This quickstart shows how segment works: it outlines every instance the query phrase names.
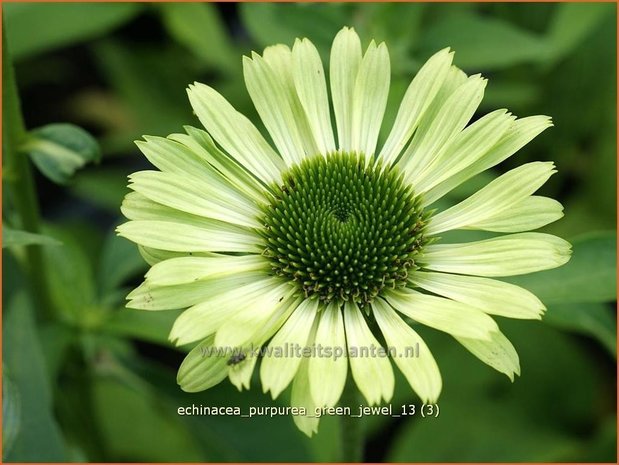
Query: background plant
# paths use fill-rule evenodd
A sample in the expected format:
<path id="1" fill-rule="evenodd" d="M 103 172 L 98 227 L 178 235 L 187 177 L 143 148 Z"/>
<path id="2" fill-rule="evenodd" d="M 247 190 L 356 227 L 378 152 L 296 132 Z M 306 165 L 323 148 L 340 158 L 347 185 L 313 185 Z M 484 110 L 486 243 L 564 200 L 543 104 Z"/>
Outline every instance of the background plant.
<path id="1" fill-rule="evenodd" d="M 185 85 L 196 80 L 216 86 L 238 109 L 260 124 L 243 85 L 240 56 L 276 42 L 292 43 L 295 37 L 308 36 L 326 57 L 332 37 L 344 25 L 353 25 L 364 39 L 387 40 L 392 56 L 392 91 L 384 128 L 389 128 L 409 79 L 433 52 L 448 45 L 456 51 L 455 63 L 469 73 L 481 72 L 491 79 L 480 112 L 506 107 L 519 116 L 549 114 L 556 125 L 499 168 L 503 171 L 531 160 L 555 160 L 559 171 L 541 193 L 559 199 L 566 207 L 566 217 L 545 229 L 574 243 L 574 258 L 563 268 L 511 280 L 534 291 L 549 308 L 542 323 L 500 321 L 521 355 L 522 376 L 512 385 L 441 334 L 424 327 L 418 330 L 432 347 L 445 381 L 438 419 L 370 417 L 361 423 L 368 437 L 366 461 L 615 461 L 616 267 L 616 6 L 612 4 L 173 4 L 4 4 L 3 137 L 3 459 L 10 461 L 321 461 L 337 459 L 339 446 L 334 440 L 337 418 L 323 418 L 319 434 L 310 441 L 297 431 L 290 418 L 179 417 L 176 408 L 192 404 L 253 406 L 273 404 L 254 381 L 252 391 L 240 393 L 226 383 L 199 395 L 184 394 L 175 384 L 175 370 L 184 354 L 167 343 L 167 334 L 178 311 L 145 314 L 124 308 L 124 298 L 147 268 L 133 245 L 113 235 L 128 173 L 147 167 L 132 142 L 144 134 L 165 134 L 182 130 L 182 124 L 199 125 L 186 100 Z M 393 405 L 419 402 L 402 381 L 397 382 Z M 446 200 L 455 203 L 488 180 L 481 174 Z M 16 88 L 11 88 L 11 61 L 15 64 Z M 277 448 L 263 447 L 277 437 Z M 275 404 L 287 405 L 285 396 Z"/>

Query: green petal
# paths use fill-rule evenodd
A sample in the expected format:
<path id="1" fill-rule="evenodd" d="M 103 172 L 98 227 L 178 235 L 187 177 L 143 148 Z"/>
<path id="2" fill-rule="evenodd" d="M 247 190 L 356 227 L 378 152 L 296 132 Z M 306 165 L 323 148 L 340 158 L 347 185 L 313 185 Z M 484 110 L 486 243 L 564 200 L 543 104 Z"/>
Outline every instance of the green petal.
<path id="1" fill-rule="evenodd" d="M 224 277 L 204 282 L 199 281 L 190 283 L 167 286 L 158 286 L 146 281 L 139 286 L 126 297 L 130 300 L 126 307 L 147 310 L 163 310 L 189 307 L 216 297 L 218 294 L 227 292 L 244 285 L 262 281 L 269 276 L 266 272 L 251 272 Z"/>
<path id="2" fill-rule="evenodd" d="M 429 205 L 471 177 L 488 169 L 503 161 L 515 153 L 543 131 L 552 125 L 550 118 L 546 116 L 533 116 L 514 121 L 509 129 L 493 147 L 476 160 L 472 160 L 470 165 L 462 169 L 424 194 L 423 199 L 425 205 Z"/>
<path id="3" fill-rule="evenodd" d="M 492 279 L 451 274 L 424 272 L 417 271 L 411 275 L 411 282 L 428 291 L 477 308 L 489 314 L 522 319 L 540 319 L 545 309 L 541 301 L 529 291 L 515 285 Z"/>
<path id="4" fill-rule="evenodd" d="M 219 278 L 246 272 L 257 271 L 268 271 L 270 266 L 267 260 L 260 255 L 232 256 L 218 255 L 211 257 L 184 257 L 172 258 L 156 264 L 145 274 L 146 281 L 153 285 L 166 286 L 182 284 Z"/>
<path id="5" fill-rule="evenodd" d="M 388 163 L 392 163 L 397 159 L 405 145 L 407 144 L 425 112 L 435 98 L 448 75 L 454 54 L 447 49 L 443 49 L 432 56 L 422 67 L 413 79 L 406 92 L 401 103 L 392 129 L 378 157 Z"/>
<path id="6" fill-rule="evenodd" d="M 258 357 L 249 351 L 247 355 L 247 358 L 238 364 L 234 365 L 229 368 L 228 375 L 231 383 L 240 391 L 250 388 L 250 383 Z"/>
<path id="7" fill-rule="evenodd" d="M 255 204 L 225 182 L 214 177 L 207 182 L 175 174 L 156 171 L 140 171 L 129 176 L 130 181 L 129 188 L 160 204 L 185 212 L 242 226 L 253 227 L 260 227 L 260 223 L 257 219 L 261 212 Z"/>
<path id="8" fill-rule="evenodd" d="M 256 128 L 245 116 L 235 110 L 220 94 L 210 87 L 200 83 L 196 83 L 188 87 L 188 93 L 191 104 L 196 114 L 206 129 L 221 146 L 227 152 L 238 162 L 261 179 L 264 183 L 279 182 L 281 173 L 285 166 L 281 158 L 275 153 Z"/>
<path id="9" fill-rule="evenodd" d="M 307 344 L 311 329 L 315 319 L 318 307 L 318 300 L 304 300 L 274 336 L 268 347 L 271 352 L 266 352 L 262 360 L 260 371 L 261 380 L 264 393 L 270 391 L 273 399 L 277 398 L 282 391 L 289 385 L 297 371 L 302 358 L 293 353 L 278 353 L 278 351 L 294 351 L 296 347 L 304 348 Z"/>
<path id="10" fill-rule="evenodd" d="M 487 114 L 467 127 L 453 139 L 428 168 L 424 175 L 415 186 L 416 193 L 423 193 L 462 171 L 486 154 L 501 138 L 508 130 L 516 118 L 505 110 L 501 109 Z"/>
<path id="11" fill-rule="evenodd" d="M 500 372 L 506 374 L 513 382 L 514 378 L 514 374 L 520 375 L 519 357 L 515 349 L 508 339 L 499 331 L 492 333 L 490 340 L 481 340 L 461 338 L 456 338 L 462 345 L 483 362 Z"/>
<path id="12" fill-rule="evenodd" d="M 285 91 L 286 97 L 292 110 L 294 119 L 291 123 L 296 124 L 303 144 L 305 155 L 313 155 L 321 152 L 316 141 L 306 113 L 302 105 L 296 89 L 293 74 L 293 64 L 292 51 L 285 45 L 279 44 L 277 45 L 268 47 L 264 50 L 263 57 L 264 61 L 272 68 L 275 77 L 278 79 Z"/>
<path id="13" fill-rule="evenodd" d="M 534 230 L 556 221 L 564 216 L 562 204 L 555 200 L 550 198 L 538 196 L 530 196 L 521 201 L 516 204 L 512 205 L 509 209 L 492 216 L 484 220 L 471 223 L 464 229 L 474 229 L 498 232 L 509 233 Z"/>
<path id="14" fill-rule="evenodd" d="M 226 377 L 228 370 L 227 361 L 229 356 L 219 356 L 215 355 L 205 356 L 205 349 L 212 347 L 213 343 L 214 337 L 210 336 L 203 341 L 197 346 L 186 356 L 179 369 L 177 376 L 177 382 L 185 392 L 199 392 L 210 388 L 220 383 Z"/>
<path id="15" fill-rule="evenodd" d="M 427 229 L 427 235 L 434 235 L 442 232 L 465 227 L 492 217 L 509 209 L 514 205 L 524 200 L 543 185 L 556 171 L 553 162 L 534 162 L 525 164 L 502 175 L 463 201 L 448 209 L 439 213 L 432 217 Z"/>
<path id="16" fill-rule="evenodd" d="M 308 371 L 308 360 L 302 360 L 292 385 L 290 405 L 294 407 L 305 409 L 307 415 L 293 415 L 293 420 L 296 426 L 305 434 L 309 437 L 318 431 L 319 418 L 314 415 L 316 405 L 313 400 L 310 391 L 310 381 Z"/>
<path id="17" fill-rule="evenodd" d="M 351 151 L 353 147 L 352 142 L 353 122 L 353 95 L 356 81 L 362 59 L 362 53 L 360 40 L 353 28 L 344 27 L 336 36 L 332 46 L 330 58 L 330 82 L 334 111 L 337 127 L 339 149 L 345 151 Z"/>
<path id="18" fill-rule="evenodd" d="M 455 336 L 483 339 L 489 339 L 491 332 L 499 330 L 493 319 L 477 308 L 458 302 L 440 297 L 427 295 L 405 288 L 400 290 L 395 290 L 388 293 L 386 298 L 390 305 L 408 317 L 422 324 Z"/>
<path id="19" fill-rule="evenodd" d="M 252 300 L 261 298 L 266 291 L 281 283 L 267 276 L 240 279 L 243 275 L 235 279 L 221 278 L 202 286 L 210 290 L 208 296 L 183 312 L 176 320 L 171 331 L 169 339 L 177 345 L 184 345 L 201 339 L 217 331 L 239 312 L 253 305 Z M 244 300 L 240 303 L 238 295 L 244 295 Z"/>
<path id="20" fill-rule="evenodd" d="M 463 130 L 477 109 L 482 99 L 487 81 L 478 74 L 469 78 L 452 92 L 432 119 L 424 117 L 419 129 L 403 156 L 400 165 L 406 173 L 407 179 L 413 186 L 423 179 L 433 162 L 447 147 L 450 140 Z"/>
<path id="21" fill-rule="evenodd" d="M 326 154 L 335 151 L 335 145 L 329 107 L 329 103 L 323 66 L 317 50 L 313 44 L 307 39 L 296 40 L 292 51 L 293 59 L 293 75 L 297 93 L 304 109 L 319 149 L 319 153 Z"/>
<path id="22" fill-rule="evenodd" d="M 344 389 L 347 375 L 346 339 L 342 313 L 337 304 L 331 304 L 322 310 L 319 315 L 319 321 L 316 332 L 315 341 L 316 346 L 328 347 L 332 351 L 333 357 L 310 357 L 308 365 L 311 395 L 316 405 L 331 407 L 336 405 Z M 343 351 L 340 355 L 334 351 Z"/>
<path id="23" fill-rule="evenodd" d="M 394 387 L 394 374 L 388 357 L 372 356 L 371 352 L 366 356 L 365 351 L 377 350 L 381 347 L 367 325 L 358 307 L 354 302 L 349 301 L 344 304 L 344 315 L 346 334 L 350 358 L 351 372 L 357 386 L 370 405 L 379 404 L 383 400 L 387 402 L 392 398 Z M 357 356 L 352 355 L 357 351 Z"/>
<path id="24" fill-rule="evenodd" d="M 272 280 L 259 296 L 248 300 L 249 305 L 245 306 L 237 313 L 228 319 L 218 330 L 216 336 L 216 345 L 223 347 L 241 347 L 247 344 L 254 343 L 256 338 L 255 334 L 262 329 L 270 330 L 276 323 L 272 317 L 278 314 L 278 309 L 289 307 L 288 299 L 297 290 L 289 283 L 273 277 Z"/>
<path id="25" fill-rule="evenodd" d="M 138 250 L 140 254 L 148 264 L 152 266 L 165 260 L 173 258 L 177 258 L 189 256 L 213 256 L 217 255 L 209 252 L 204 253 L 176 252 L 166 251 L 138 245 Z"/>
<path id="26" fill-rule="evenodd" d="M 260 252 L 261 248 L 258 244 L 258 238 L 253 234 L 231 225 L 213 220 L 211 225 L 195 226 L 179 220 L 168 221 L 148 220 L 138 220 L 125 223 L 117 227 L 116 231 L 120 235 L 132 241 L 145 246 L 165 250 L 184 252 Z"/>
<path id="27" fill-rule="evenodd" d="M 259 55 L 253 53 L 251 58 L 243 57 L 243 68 L 246 86 L 254 104 L 260 116 L 288 167 L 300 163 L 304 156 L 304 150 L 302 141 L 295 122 L 294 115 L 284 88 L 272 69 Z"/>
<path id="28" fill-rule="evenodd" d="M 134 142 L 150 162 L 161 171 L 186 176 L 198 177 L 205 171 L 209 170 L 210 166 L 201 159 L 198 155 L 179 143 L 166 138 L 153 136 L 144 136 L 145 141 L 138 140 Z"/>
<path id="29" fill-rule="evenodd" d="M 365 155 L 367 161 L 374 154 L 386 106 L 390 83 L 390 64 L 387 46 L 383 43 L 377 45 L 372 41 L 362 59 L 354 86 L 352 105 L 351 150 Z"/>
<path id="30" fill-rule="evenodd" d="M 453 244 L 443 244 L 427 246 L 423 259 L 427 269 L 451 273 L 466 274 L 493 277 L 523 274 L 554 268 L 563 265 L 570 259 L 571 247 L 569 243 L 555 236 L 541 233 L 519 233 L 476 242 Z"/>
<path id="31" fill-rule="evenodd" d="M 189 126 L 185 126 L 186 134 L 173 134 L 168 137 L 186 147 L 206 162 L 225 178 L 229 183 L 249 197 L 258 202 L 264 201 L 264 187 L 256 177 L 223 152 L 216 146 L 214 141 L 206 131 Z"/>
<path id="32" fill-rule="evenodd" d="M 392 308 L 383 299 L 376 299 L 372 305 L 374 315 L 388 345 L 394 348 L 397 354 L 391 357 L 402 372 L 413 389 L 424 403 L 436 403 L 442 387 L 442 379 L 436 362 L 426 344 L 416 332 L 400 318 Z M 407 350 L 418 348 L 418 356 L 406 356 Z"/>

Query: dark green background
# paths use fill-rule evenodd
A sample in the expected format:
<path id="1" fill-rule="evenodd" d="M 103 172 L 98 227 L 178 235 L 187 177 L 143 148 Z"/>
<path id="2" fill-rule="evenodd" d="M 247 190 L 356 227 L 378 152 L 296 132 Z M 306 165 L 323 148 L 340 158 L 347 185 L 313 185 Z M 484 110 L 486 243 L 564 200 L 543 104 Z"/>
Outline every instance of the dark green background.
<path id="1" fill-rule="evenodd" d="M 309 36 L 326 59 L 334 34 L 344 25 L 355 26 L 365 46 L 372 38 L 388 42 L 393 73 L 389 107 L 383 129 L 388 129 L 407 84 L 427 57 L 447 45 L 456 51 L 455 63 L 469 73 L 482 72 L 490 81 L 479 114 L 504 106 L 519 116 L 551 115 L 556 125 L 494 171 L 482 174 L 449 196 L 447 203 L 461 199 L 500 172 L 531 160 L 555 160 L 559 171 L 540 192 L 559 199 L 566 207 L 566 218 L 544 229 L 574 242 L 574 259 L 563 268 L 513 280 L 537 293 L 549 308 L 543 322 L 498 320 L 521 356 L 522 376 L 513 383 L 475 359 L 451 338 L 423 327 L 419 330 L 433 351 L 445 380 L 438 419 L 365 419 L 367 461 L 616 461 L 616 233 L 616 4 L 466 4 L 40 4 L 3 4 L 4 22 L 28 130 L 58 122 L 78 125 L 94 136 L 103 156 L 80 170 L 34 149 L 29 153 L 43 173 L 35 181 L 47 232 L 63 245 L 42 245 L 46 264 L 39 272 L 47 277 L 54 316 L 44 316 L 22 271 L 24 249 L 14 246 L 3 251 L 3 438 L 5 461 L 326 461 L 337 459 L 337 418 L 323 418 L 318 435 L 310 441 L 286 418 L 178 417 L 176 408 L 189 405 L 273 405 L 254 378 L 252 391 L 239 394 L 227 381 L 204 394 L 186 395 L 175 384 L 175 372 L 184 354 L 167 343 L 167 333 L 178 312 L 142 312 L 124 309 L 125 293 L 138 284 L 146 268 L 133 245 L 113 235 L 113 227 L 121 221 L 119 207 L 126 190 L 126 175 L 148 166 L 132 142 L 144 134 L 164 135 L 181 131 L 184 124 L 199 125 L 187 101 L 184 87 L 195 80 L 211 84 L 260 126 L 242 81 L 241 55 L 280 41 L 291 46 L 295 37 Z M 97 144 L 71 126 L 53 127 L 32 133 L 72 149 L 87 163 L 98 158 Z M 393 405 L 419 402 L 401 376 L 397 380 Z M 4 189 L 4 226 L 19 227 L 19 215 L 11 202 L 11 191 Z M 17 244 L 4 230 L 4 242 Z M 275 404 L 287 404 L 288 391 Z"/>

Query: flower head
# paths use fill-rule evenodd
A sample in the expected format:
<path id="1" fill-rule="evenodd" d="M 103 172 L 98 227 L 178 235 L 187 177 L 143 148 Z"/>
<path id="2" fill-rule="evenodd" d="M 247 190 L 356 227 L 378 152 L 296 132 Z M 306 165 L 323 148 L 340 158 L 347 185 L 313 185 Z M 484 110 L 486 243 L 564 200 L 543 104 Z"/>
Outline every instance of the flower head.
<path id="1" fill-rule="evenodd" d="M 441 390 L 441 377 L 433 355 L 412 326 L 422 324 L 448 333 L 481 360 L 511 378 L 519 372 L 518 355 L 490 315 L 527 319 L 540 319 L 545 306 L 525 289 L 492 278 L 528 273 L 560 266 L 570 258 L 570 244 L 550 234 L 530 232 L 563 216 L 559 202 L 532 194 L 555 172 L 552 162 L 529 162 L 498 177 L 470 197 L 446 209 L 436 210 L 433 204 L 464 181 L 508 158 L 551 124 L 545 115 L 517 119 L 505 110 L 494 111 L 469 124 L 483 96 L 486 81 L 480 75 L 468 76 L 452 64 L 453 53 L 446 49 L 432 56 L 410 83 L 385 143 L 377 146 L 389 89 L 390 69 L 387 46 L 372 42 L 364 53 L 354 29 L 344 28 L 335 37 L 330 57 L 330 101 L 324 69 L 317 50 L 308 39 L 297 40 L 292 49 L 279 44 L 243 60 L 245 80 L 250 95 L 275 147 L 271 146 L 253 124 L 211 87 L 197 83 L 188 87 L 189 100 L 206 131 L 187 126 L 185 134 L 146 138 L 137 144 L 157 170 L 131 174 L 130 192 L 121 209 L 130 221 L 117 228 L 120 234 L 137 243 L 151 267 L 143 284 L 129 295 L 129 307 L 148 310 L 186 309 L 175 322 L 169 338 L 179 345 L 199 342 L 180 367 L 178 380 L 184 391 L 206 390 L 228 377 L 240 389 L 248 386 L 258 359 L 253 349 L 268 345 L 259 369 L 263 389 L 276 397 L 292 382 L 291 404 L 309 409 L 337 404 L 349 372 L 369 404 L 390 400 L 395 385 L 390 359 L 383 356 L 352 356 L 351 350 L 387 346 L 398 354 L 391 357 L 423 402 L 435 402 Z M 458 228 L 508 233 L 477 242 L 450 243 L 441 240 L 441 234 Z M 294 417 L 299 427 L 309 435 L 317 429 L 318 418 Z M 312 357 L 293 352 L 293 347 L 313 347 Z M 415 356 L 400 356 L 408 347 L 419 347 Z M 316 347 L 331 351 L 317 355 Z"/>

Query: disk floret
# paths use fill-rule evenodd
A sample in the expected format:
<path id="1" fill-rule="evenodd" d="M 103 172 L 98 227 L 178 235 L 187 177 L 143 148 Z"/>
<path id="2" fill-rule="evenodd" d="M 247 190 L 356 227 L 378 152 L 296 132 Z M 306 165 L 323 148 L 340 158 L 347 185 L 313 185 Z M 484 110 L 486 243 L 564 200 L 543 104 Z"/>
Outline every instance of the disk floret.
<path id="1" fill-rule="evenodd" d="M 411 270 L 416 268 L 417 257 L 425 242 L 423 233 L 427 218 L 410 186 L 405 185 L 398 170 L 374 164 L 367 165 L 364 158 L 354 153 L 338 152 L 325 156 L 309 157 L 283 174 L 281 185 L 274 186 L 264 210 L 262 235 L 265 241 L 265 256 L 270 258 L 274 272 L 295 282 L 306 298 L 318 298 L 325 303 L 353 300 L 364 307 L 386 288 L 404 286 Z"/>

